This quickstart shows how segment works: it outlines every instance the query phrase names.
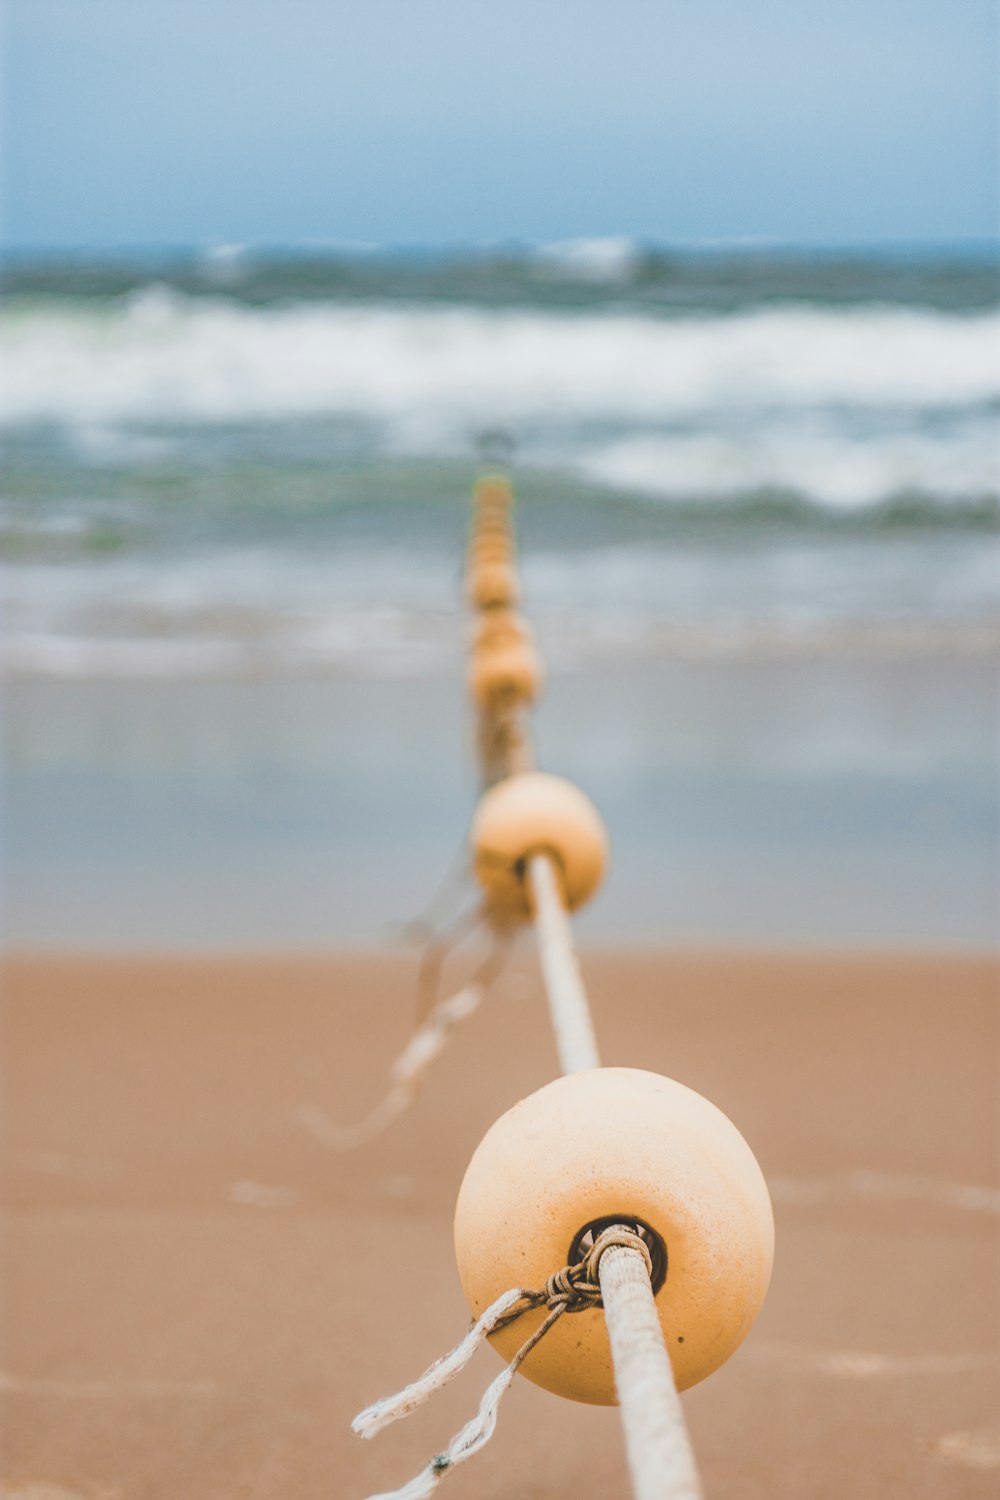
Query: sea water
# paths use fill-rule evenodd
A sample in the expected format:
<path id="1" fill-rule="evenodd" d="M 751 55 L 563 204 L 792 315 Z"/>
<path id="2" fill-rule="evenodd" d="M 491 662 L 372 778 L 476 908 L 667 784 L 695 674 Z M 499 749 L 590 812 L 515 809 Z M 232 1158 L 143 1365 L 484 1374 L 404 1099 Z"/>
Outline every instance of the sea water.
<path id="1" fill-rule="evenodd" d="M 650 250 L 621 241 L 457 254 L 213 252 L 8 265 L 0 324 L 0 424 L 5 458 L 0 530 L 7 707 L 8 917 L 15 941 L 370 941 L 384 904 L 420 904 L 421 870 L 460 834 L 475 782 L 461 736 L 461 566 L 471 480 L 482 465 L 508 465 L 517 491 L 525 598 L 554 681 L 539 720 L 547 766 L 580 776 L 615 814 L 620 872 L 594 929 L 608 935 L 990 942 L 994 937 L 997 820 L 995 674 L 1000 635 L 1000 309 L 996 260 L 981 254 L 889 253 L 876 257 Z M 264 892 L 210 906 L 183 895 L 199 862 L 232 893 L 248 837 Z M 372 859 L 370 884 L 353 879 L 346 911 L 311 895 Z M 431 820 L 392 793 L 424 777 Z M 281 700 L 288 733 L 276 736 L 270 718 Z M 206 802 L 206 739 L 216 746 Z"/>

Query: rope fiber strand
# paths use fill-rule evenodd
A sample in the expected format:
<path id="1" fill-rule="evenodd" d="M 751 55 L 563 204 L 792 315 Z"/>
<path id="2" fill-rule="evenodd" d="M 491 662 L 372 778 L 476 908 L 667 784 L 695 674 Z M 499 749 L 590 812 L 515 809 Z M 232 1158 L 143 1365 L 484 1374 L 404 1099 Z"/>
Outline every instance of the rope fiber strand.
<path id="1" fill-rule="evenodd" d="M 313 1114 L 312 1131 L 333 1149 L 348 1151 L 368 1143 L 386 1130 L 416 1099 L 431 1066 L 445 1049 L 457 1027 L 476 1012 L 502 971 L 509 952 L 510 935 L 495 936 L 490 952 L 474 972 L 464 987 L 448 997 L 438 1000 L 425 1018 L 415 1029 L 390 1070 L 390 1087 L 376 1105 L 358 1122 L 344 1127 L 324 1118 L 320 1123 Z"/>

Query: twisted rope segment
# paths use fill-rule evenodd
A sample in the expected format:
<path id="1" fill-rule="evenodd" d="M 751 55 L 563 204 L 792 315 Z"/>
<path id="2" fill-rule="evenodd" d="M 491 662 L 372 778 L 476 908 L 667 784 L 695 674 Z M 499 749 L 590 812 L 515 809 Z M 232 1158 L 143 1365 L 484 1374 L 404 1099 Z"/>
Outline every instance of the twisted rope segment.
<path id="1" fill-rule="evenodd" d="M 545 1307 L 548 1313 L 496 1379 L 486 1388 L 477 1413 L 425 1467 L 401 1489 L 374 1496 L 370 1500 L 427 1500 L 445 1474 L 483 1448 L 495 1430 L 499 1403 L 525 1359 L 563 1315 L 603 1307 L 600 1277 L 601 1259 L 608 1250 L 627 1250 L 641 1257 L 648 1278 L 652 1276 L 652 1261 L 648 1248 L 638 1233 L 621 1224 L 602 1230 L 583 1259 L 550 1275 L 541 1290 L 511 1289 L 502 1294 L 471 1327 L 462 1342 L 396 1395 L 376 1401 L 353 1419 L 352 1431 L 368 1439 L 395 1421 L 413 1412 L 461 1371 L 486 1339 L 533 1309 Z"/>

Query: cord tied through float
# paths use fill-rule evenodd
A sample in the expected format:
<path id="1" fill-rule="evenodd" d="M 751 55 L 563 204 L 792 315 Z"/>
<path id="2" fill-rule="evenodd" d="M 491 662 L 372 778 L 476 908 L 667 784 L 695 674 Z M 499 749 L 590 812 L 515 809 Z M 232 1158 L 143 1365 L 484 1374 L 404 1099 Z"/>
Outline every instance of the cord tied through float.
<path id="1" fill-rule="evenodd" d="M 465 1367 L 487 1338 L 533 1309 L 547 1308 L 546 1316 L 484 1393 L 478 1412 L 453 1438 L 446 1449 L 432 1458 L 421 1472 L 401 1488 L 375 1497 L 371 1500 L 426 1500 L 446 1473 L 486 1445 L 495 1429 L 499 1403 L 524 1360 L 564 1314 L 596 1309 L 603 1305 L 599 1275 L 602 1255 L 613 1249 L 632 1251 L 642 1259 L 648 1275 L 652 1277 L 652 1257 L 640 1234 L 624 1225 L 613 1225 L 603 1230 L 581 1260 L 550 1275 L 541 1291 L 513 1288 L 505 1292 L 477 1319 L 461 1342 L 397 1394 L 375 1401 L 354 1419 L 351 1430 L 366 1439 L 374 1436 L 385 1427 L 418 1409 Z"/>

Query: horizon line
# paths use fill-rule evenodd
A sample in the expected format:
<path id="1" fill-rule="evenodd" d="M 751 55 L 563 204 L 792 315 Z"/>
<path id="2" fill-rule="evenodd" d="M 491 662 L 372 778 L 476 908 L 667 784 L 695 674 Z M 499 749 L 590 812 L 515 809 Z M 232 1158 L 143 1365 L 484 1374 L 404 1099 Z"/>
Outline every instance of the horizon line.
<path id="1" fill-rule="evenodd" d="M 163 256 L 190 256 L 223 260 L 297 254 L 334 258 L 373 259 L 398 256 L 426 257 L 463 255 L 470 258 L 489 255 L 517 257 L 542 253 L 558 258 L 560 253 L 617 251 L 623 255 L 758 254 L 762 252 L 782 252 L 794 255 L 882 256 L 895 253 L 1000 254 L 1000 234 L 987 235 L 806 239 L 771 236 L 696 237 L 673 238 L 619 234 L 569 236 L 557 239 L 508 238 L 377 241 L 302 236 L 286 240 L 205 238 L 201 239 L 100 240 L 63 243 L 43 241 L 0 242 L 1 260 L 108 258 Z"/>

